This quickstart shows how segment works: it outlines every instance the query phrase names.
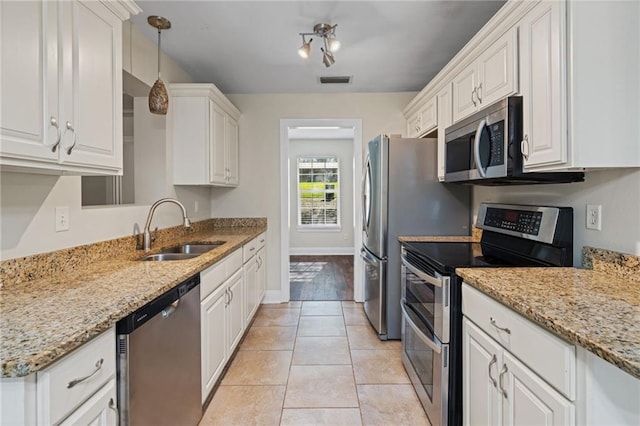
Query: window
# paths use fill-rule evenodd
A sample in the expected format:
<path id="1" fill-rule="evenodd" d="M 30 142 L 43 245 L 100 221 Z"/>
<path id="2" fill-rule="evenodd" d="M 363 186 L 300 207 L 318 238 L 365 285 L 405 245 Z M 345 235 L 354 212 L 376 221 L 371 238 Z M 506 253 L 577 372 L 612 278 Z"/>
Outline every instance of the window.
<path id="1" fill-rule="evenodd" d="M 340 227 L 339 200 L 339 162 L 337 157 L 299 157 L 297 161 L 298 181 L 298 226 L 306 228 L 323 227 Z"/>

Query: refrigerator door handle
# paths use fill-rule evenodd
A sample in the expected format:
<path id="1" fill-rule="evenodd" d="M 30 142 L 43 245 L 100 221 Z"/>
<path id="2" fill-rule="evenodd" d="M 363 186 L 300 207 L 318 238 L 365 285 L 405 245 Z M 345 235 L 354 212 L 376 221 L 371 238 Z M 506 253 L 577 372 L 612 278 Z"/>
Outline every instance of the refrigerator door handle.
<path id="1" fill-rule="evenodd" d="M 370 183 L 368 189 L 367 186 L 367 180 L 371 181 L 370 180 L 370 162 L 368 154 L 363 172 L 362 185 L 362 212 L 363 216 L 362 225 L 362 231 L 366 232 L 369 224 L 371 203 L 370 196 L 367 191 L 369 188 L 370 191 Z"/>
<path id="2" fill-rule="evenodd" d="M 386 260 L 387 259 L 378 259 L 371 255 L 366 249 L 362 248 L 361 251 L 361 256 L 364 261 L 368 263 L 373 265 L 377 264 Z"/>

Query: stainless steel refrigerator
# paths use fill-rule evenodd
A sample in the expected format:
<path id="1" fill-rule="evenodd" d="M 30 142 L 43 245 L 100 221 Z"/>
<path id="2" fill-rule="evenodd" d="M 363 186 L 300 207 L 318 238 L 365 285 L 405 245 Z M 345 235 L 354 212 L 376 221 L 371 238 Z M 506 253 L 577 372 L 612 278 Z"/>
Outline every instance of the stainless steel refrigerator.
<path id="1" fill-rule="evenodd" d="M 433 139 L 405 139 L 380 135 L 368 143 L 363 174 L 363 245 L 361 254 L 364 264 L 364 309 L 369 320 L 376 330 L 381 340 L 401 338 L 401 274 L 401 268 L 399 236 L 470 235 L 470 207 L 471 195 L 469 186 L 440 183 L 437 178 L 437 141 Z"/>

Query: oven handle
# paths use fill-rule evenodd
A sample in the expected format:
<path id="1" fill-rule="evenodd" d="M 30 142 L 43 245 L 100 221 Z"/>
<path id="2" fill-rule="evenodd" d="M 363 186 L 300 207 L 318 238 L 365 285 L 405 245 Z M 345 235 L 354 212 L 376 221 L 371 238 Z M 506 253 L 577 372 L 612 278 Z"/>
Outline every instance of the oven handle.
<path id="1" fill-rule="evenodd" d="M 442 287 L 442 280 L 431 276 L 419 270 L 415 266 L 411 265 L 404 257 L 401 260 L 403 265 L 414 274 L 424 281 L 437 287 Z"/>
<path id="2" fill-rule="evenodd" d="M 406 300 L 402 300 L 401 305 L 402 310 L 404 318 L 407 324 L 411 325 L 410 326 L 419 338 L 436 353 L 440 354 L 442 350 L 440 346 L 439 346 L 434 342 L 426 336 L 423 333 L 412 319 L 407 309 L 406 304 Z"/>

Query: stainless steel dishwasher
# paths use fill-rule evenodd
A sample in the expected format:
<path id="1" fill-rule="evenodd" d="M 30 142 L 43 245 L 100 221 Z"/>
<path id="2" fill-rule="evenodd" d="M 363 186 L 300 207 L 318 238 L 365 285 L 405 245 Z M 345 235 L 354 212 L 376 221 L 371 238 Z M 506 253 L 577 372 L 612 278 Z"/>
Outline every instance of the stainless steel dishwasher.
<path id="1" fill-rule="evenodd" d="M 120 411 L 120 426 L 155 425 L 197 425 L 202 415 L 201 395 L 200 338 L 200 274 L 192 277 L 118 322 L 116 327 L 118 343 L 118 395 Z"/>

